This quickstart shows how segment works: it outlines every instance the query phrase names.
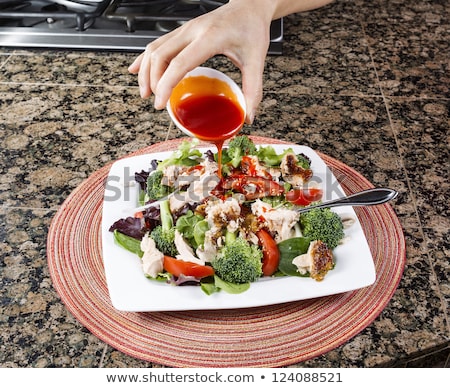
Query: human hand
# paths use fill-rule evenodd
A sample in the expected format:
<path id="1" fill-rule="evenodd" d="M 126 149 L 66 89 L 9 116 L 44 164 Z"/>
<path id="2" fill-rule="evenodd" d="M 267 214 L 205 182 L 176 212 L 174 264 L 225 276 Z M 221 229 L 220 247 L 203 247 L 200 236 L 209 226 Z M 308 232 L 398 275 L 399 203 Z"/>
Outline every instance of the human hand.
<path id="1" fill-rule="evenodd" d="M 242 72 L 242 87 L 246 102 L 247 111 L 246 122 L 252 123 L 258 105 L 262 98 L 262 78 L 265 60 L 270 40 L 270 24 L 273 16 L 268 9 L 257 5 L 257 1 L 230 1 L 230 2 L 208 13 L 187 22 L 177 29 L 161 37 L 147 45 L 145 52 L 138 56 L 129 68 L 130 73 L 137 74 L 141 97 L 148 98 L 153 93 L 155 97 L 154 105 L 156 109 L 163 109 L 171 94 L 172 90 L 185 75 L 189 71 L 200 65 L 213 56 L 220 54 L 227 56 Z"/>

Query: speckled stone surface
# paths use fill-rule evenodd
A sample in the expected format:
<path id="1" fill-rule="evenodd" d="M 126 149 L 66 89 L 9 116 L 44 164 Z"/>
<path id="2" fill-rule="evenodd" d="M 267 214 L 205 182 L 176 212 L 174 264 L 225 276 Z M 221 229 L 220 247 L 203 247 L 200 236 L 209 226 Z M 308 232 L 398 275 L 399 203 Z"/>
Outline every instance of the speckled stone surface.
<path id="1" fill-rule="evenodd" d="M 243 129 L 245 133 L 272 137 L 310 146 L 349 165 L 376 185 L 390 186 L 401 193 L 393 205 L 403 227 L 407 246 L 407 262 L 404 275 L 391 301 L 374 322 L 345 344 L 323 355 L 291 367 L 311 367 L 448 366 L 450 326 L 449 243 L 449 171 L 450 119 L 449 73 L 450 9 L 446 0 L 372 0 L 345 0 L 313 12 L 290 16 L 285 19 L 284 55 L 267 57 L 264 85 L 264 97 L 254 124 Z M 85 329 L 66 309 L 53 288 L 46 261 L 46 234 L 53 216 L 66 197 L 89 175 L 109 162 L 150 144 L 183 135 L 176 130 L 170 130 L 167 112 L 155 112 L 150 101 L 140 100 L 135 77 L 126 72 L 134 54 L 0 49 L 0 235 L 0 367 L 160 367 L 130 357 L 110 347 Z M 239 72 L 223 56 L 207 61 L 209 65 L 225 71 L 239 81 Z"/>

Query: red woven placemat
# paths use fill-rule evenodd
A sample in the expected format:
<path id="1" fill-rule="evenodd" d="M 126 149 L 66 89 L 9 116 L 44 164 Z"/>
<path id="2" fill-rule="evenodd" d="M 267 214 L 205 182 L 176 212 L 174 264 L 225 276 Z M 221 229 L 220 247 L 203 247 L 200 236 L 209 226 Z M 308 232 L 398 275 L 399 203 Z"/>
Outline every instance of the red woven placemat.
<path id="1" fill-rule="evenodd" d="M 368 241 L 374 260 L 377 278 L 372 286 L 350 292 L 310 300 L 246 309 L 170 312 L 134 313 L 118 311 L 111 305 L 103 267 L 101 232 L 101 224 L 104 183 L 109 171 L 109 164 L 93 174 L 69 195 L 56 214 L 49 228 L 47 250 L 49 270 L 56 290 L 71 313 L 96 336 L 116 349 L 136 358 L 173 367 L 275 367 L 297 363 L 330 351 L 350 339 L 370 324 L 380 313 L 390 300 L 401 278 L 405 263 L 405 243 L 401 225 L 390 204 L 355 209 Z M 333 158 L 319 154 L 332 170 L 347 194 L 373 187 L 370 182 L 354 170 Z M 181 138 L 143 148 L 130 156 L 176 149 Z M 253 137 L 254 143 L 265 144 L 283 142 L 261 137 Z"/>

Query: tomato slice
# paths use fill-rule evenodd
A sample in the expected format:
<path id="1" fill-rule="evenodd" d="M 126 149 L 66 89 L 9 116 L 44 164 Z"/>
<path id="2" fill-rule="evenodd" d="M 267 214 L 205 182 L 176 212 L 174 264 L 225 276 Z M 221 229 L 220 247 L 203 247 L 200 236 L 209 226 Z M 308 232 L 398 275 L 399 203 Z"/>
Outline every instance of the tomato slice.
<path id="1" fill-rule="evenodd" d="M 175 276 L 178 277 L 182 275 L 187 276 L 192 276 L 198 278 L 202 278 L 214 275 L 214 269 L 210 266 L 202 265 L 190 262 L 186 262 L 169 256 L 164 256 L 163 266 L 166 271 Z"/>
<path id="2" fill-rule="evenodd" d="M 263 252 L 263 256 L 262 271 L 264 276 L 270 276 L 274 274 L 278 268 L 279 263 L 280 259 L 280 253 L 276 243 L 272 236 L 266 230 L 262 229 L 256 233 Z"/>
<path id="3" fill-rule="evenodd" d="M 323 195 L 323 190 L 318 188 L 310 188 L 306 189 L 292 189 L 285 194 L 286 200 L 296 205 L 306 206 L 321 199 Z"/>

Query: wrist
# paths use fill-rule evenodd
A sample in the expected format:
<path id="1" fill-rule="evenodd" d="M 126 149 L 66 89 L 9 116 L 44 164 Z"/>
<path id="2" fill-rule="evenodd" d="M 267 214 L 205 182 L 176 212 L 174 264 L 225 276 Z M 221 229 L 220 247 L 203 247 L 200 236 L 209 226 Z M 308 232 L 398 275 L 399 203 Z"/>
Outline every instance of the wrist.
<path id="1" fill-rule="evenodd" d="M 293 13 L 309 11 L 319 8 L 333 2 L 333 0 L 229 0 L 228 4 L 232 5 L 234 7 L 242 7 L 243 11 L 253 12 L 257 11 L 267 19 L 271 21 L 288 15 Z"/>
<path id="2" fill-rule="evenodd" d="M 269 24 L 275 17 L 274 17 L 277 7 L 277 0 L 229 0 L 228 4 L 225 4 L 235 9 L 239 8 L 242 12 L 246 13 L 247 12 L 252 15 L 256 13 L 260 14 L 263 19 Z"/>

